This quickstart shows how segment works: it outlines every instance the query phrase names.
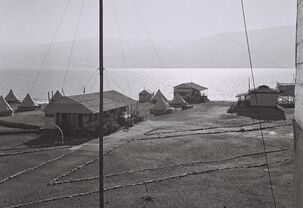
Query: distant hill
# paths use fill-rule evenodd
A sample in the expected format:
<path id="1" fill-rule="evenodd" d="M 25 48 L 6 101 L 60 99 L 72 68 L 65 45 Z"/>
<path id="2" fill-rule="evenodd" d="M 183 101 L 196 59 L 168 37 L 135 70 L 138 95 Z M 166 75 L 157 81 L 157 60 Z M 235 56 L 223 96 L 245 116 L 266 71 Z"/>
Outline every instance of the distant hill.
<path id="1" fill-rule="evenodd" d="M 149 40 L 122 40 L 122 48 L 117 39 L 104 39 L 104 61 L 106 67 L 126 67 L 149 68 L 154 67 L 181 68 L 244 68 L 249 66 L 245 37 L 243 32 L 225 33 L 207 37 L 192 41 L 153 40 L 156 49 L 156 53 Z M 295 42 L 295 26 L 283 26 L 283 27 L 255 30 L 249 32 L 250 45 L 252 50 L 253 67 L 264 68 L 290 68 L 294 67 Z M 39 68 L 44 55 L 48 46 L 47 44 L 0 44 L 0 68 Z M 96 68 L 98 65 L 98 39 L 90 38 L 92 39 L 81 39 L 77 41 L 71 63 L 71 68 Z M 67 63 L 71 47 L 71 42 L 58 42 L 54 44 L 47 57 L 45 68 L 65 68 Z"/>

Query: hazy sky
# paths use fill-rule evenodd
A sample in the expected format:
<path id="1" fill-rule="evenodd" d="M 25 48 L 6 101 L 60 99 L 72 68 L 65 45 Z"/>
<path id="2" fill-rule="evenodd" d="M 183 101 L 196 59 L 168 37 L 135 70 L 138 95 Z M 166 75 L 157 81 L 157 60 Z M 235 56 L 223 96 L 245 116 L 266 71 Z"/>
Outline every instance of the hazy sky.
<path id="1" fill-rule="evenodd" d="M 131 0 L 104 0 L 104 37 L 118 38 L 118 30 L 122 39 L 145 39 L 148 37 L 132 1 L 135 1 L 150 36 L 156 39 L 189 40 L 198 38 L 217 33 L 239 31 L 243 31 L 243 24 L 240 0 Z M 0 0 L 0 43 L 15 42 L 49 42 L 53 35 L 58 24 L 61 15 L 68 0 Z M 273 27 L 284 25 L 294 25 L 296 17 L 296 0 L 245 0 L 248 28 L 253 29 Z M 79 30 L 78 38 L 98 37 L 98 14 L 99 10 L 98 5 L 98 0 L 84 0 L 85 2 Z M 71 0 L 71 3 L 58 34 L 57 41 L 66 40 L 72 40 L 80 10 L 82 0 Z M 117 14 L 115 17 L 115 10 Z"/>

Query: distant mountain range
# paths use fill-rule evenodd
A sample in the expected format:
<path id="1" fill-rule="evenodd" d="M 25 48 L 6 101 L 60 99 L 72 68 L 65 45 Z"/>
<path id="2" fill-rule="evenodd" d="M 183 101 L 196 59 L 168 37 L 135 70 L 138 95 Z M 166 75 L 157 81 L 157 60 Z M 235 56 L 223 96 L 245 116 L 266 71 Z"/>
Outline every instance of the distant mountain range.
<path id="1" fill-rule="evenodd" d="M 192 41 L 152 40 L 121 40 L 122 45 L 118 39 L 104 39 L 104 58 L 105 66 L 109 68 L 151 68 L 155 67 L 176 68 L 244 68 L 249 67 L 248 54 L 244 32 L 238 32 L 236 33 L 225 33 L 207 37 Z M 249 32 L 250 48 L 251 46 L 253 65 L 257 68 L 293 68 L 295 61 L 295 26 L 285 26 L 274 28 L 254 30 Z M 0 68 L 30 68 L 32 69 L 39 68 L 47 50 L 48 44 L 27 44 L 0 44 Z M 89 39 L 81 39 L 76 42 L 75 49 L 71 61 L 71 68 L 98 68 L 98 39 L 91 38 Z M 55 42 L 47 56 L 44 68 L 64 69 L 67 64 L 71 48 L 72 42 Z"/>

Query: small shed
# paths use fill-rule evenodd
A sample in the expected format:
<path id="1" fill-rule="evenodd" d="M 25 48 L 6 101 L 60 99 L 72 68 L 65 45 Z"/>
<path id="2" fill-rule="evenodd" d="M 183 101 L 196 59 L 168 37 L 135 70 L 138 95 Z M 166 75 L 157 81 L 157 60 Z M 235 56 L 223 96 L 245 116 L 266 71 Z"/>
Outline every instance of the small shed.
<path id="1" fill-rule="evenodd" d="M 276 107 L 277 105 L 277 94 L 278 94 L 276 90 L 265 85 L 262 85 L 258 87 L 259 88 L 249 90 L 248 92 L 238 94 L 236 97 L 238 97 L 238 107 L 239 105 L 250 106 L 271 107 Z"/>
<path id="2" fill-rule="evenodd" d="M 258 88 L 250 90 L 250 106 L 256 106 L 269 107 L 273 107 L 277 106 L 277 94 L 278 94 L 276 90 L 265 85 L 262 85 L 258 87 Z"/>
<path id="3" fill-rule="evenodd" d="M 190 83 L 183 83 L 178 85 L 174 87 L 174 96 L 178 94 L 186 101 L 189 103 L 195 103 L 208 102 L 207 93 L 208 88 L 202 86 L 192 82 L 188 82 Z"/>
<path id="4" fill-rule="evenodd" d="M 142 90 L 139 94 L 139 102 L 141 103 L 150 102 L 154 95 L 154 92 L 151 91 L 147 89 Z"/>

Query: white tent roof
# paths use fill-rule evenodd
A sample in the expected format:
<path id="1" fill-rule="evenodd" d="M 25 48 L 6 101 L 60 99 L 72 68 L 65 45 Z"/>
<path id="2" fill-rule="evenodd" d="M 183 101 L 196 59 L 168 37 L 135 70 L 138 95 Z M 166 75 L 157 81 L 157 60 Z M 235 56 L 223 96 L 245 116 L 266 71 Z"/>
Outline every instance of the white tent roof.
<path id="1" fill-rule="evenodd" d="M 38 105 L 31 97 L 28 93 L 22 102 L 19 106 L 20 107 L 37 107 Z"/>
<path id="2" fill-rule="evenodd" d="M 6 97 L 5 98 L 6 101 L 9 102 L 15 102 L 19 101 L 19 100 L 12 90 L 11 88 L 10 90 Z"/>
<path id="3" fill-rule="evenodd" d="M 157 100 L 156 101 L 160 100 L 161 97 L 164 101 L 168 102 L 167 101 L 167 98 L 164 96 L 160 90 L 161 89 L 159 89 L 153 98 L 153 100 Z"/>
<path id="4" fill-rule="evenodd" d="M 187 103 L 181 96 L 178 92 L 174 97 L 174 98 L 171 103 L 174 104 L 182 105 L 186 105 Z"/>
<path id="5" fill-rule="evenodd" d="M 56 92 L 51 99 L 50 102 L 53 102 L 58 100 L 64 97 L 63 96 L 58 90 Z"/>
<path id="6" fill-rule="evenodd" d="M 0 96 L 0 113 L 7 112 L 12 112 L 13 111 L 11 107 L 10 106 L 2 96 Z"/>
<path id="7" fill-rule="evenodd" d="M 158 100 L 155 105 L 152 109 L 155 110 L 163 110 L 163 111 L 171 108 L 167 102 L 162 98 L 158 99 Z"/>

